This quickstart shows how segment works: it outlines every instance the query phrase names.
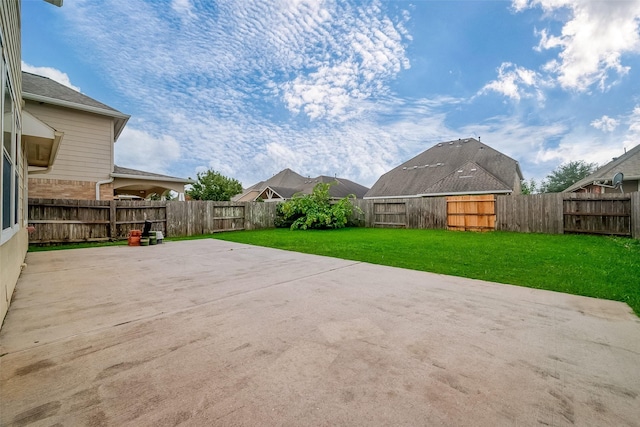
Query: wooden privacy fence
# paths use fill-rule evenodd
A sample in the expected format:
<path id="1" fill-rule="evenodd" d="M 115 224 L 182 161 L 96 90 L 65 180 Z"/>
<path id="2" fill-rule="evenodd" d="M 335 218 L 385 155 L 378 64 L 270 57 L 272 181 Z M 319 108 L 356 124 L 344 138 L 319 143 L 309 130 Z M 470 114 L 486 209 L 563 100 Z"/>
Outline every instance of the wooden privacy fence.
<path id="1" fill-rule="evenodd" d="M 447 208 L 447 225 L 449 230 L 470 231 L 486 231 L 495 230 L 496 213 L 495 212 L 495 195 L 468 195 L 466 196 L 450 196 L 446 198 Z"/>
<path id="2" fill-rule="evenodd" d="M 191 201 L 187 202 L 167 202 L 168 227 L 167 232 L 169 237 L 208 234 L 216 232 L 249 229 L 273 228 L 276 214 L 276 203 L 254 202 L 225 202 L 203 201 Z"/>
<path id="3" fill-rule="evenodd" d="M 273 227 L 275 216 L 275 204 L 263 203 L 204 202 L 200 201 L 185 202 L 173 201 L 104 201 L 82 200 L 29 199 L 29 224 L 35 226 L 35 231 L 30 234 L 30 243 L 39 244 L 116 240 L 127 238 L 130 230 L 143 228 L 145 221 L 152 222 L 151 230 L 160 231 L 167 237 L 177 237 L 211 233 L 220 231 L 265 228 Z"/>
<path id="4" fill-rule="evenodd" d="M 355 200 L 354 205 L 361 209 L 362 214 L 356 213 L 356 221 L 366 227 L 437 229 L 443 229 L 447 227 L 446 202 L 444 197 L 433 197 L 429 198 L 383 199 Z"/>
<path id="5" fill-rule="evenodd" d="M 612 193 L 599 194 L 579 193 L 558 193 L 531 195 L 505 196 L 498 196 L 496 202 L 496 229 L 506 231 L 545 233 L 551 234 L 574 233 L 600 234 L 630 236 L 640 240 L 640 192 L 616 194 Z"/>
<path id="6" fill-rule="evenodd" d="M 166 202 L 134 201 L 59 200 L 55 199 L 29 199 L 29 224 L 34 226 L 35 230 L 30 236 L 30 243 L 52 243 L 98 241 L 122 239 L 127 237 L 131 229 L 141 229 L 146 220 L 151 221 L 153 230 L 166 232 Z"/>
<path id="7" fill-rule="evenodd" d="M 556 234 L 573 233 L 605 234 L 629 236 L 640 239 L 640 192 L 619 194 L 555 193 L 529 195 L 461 196 L 420 198 L 356 200 L 356 204 L 363 212 L 358 218 L 366 227 L 413 228 L 439 229 L 492 230 Z"/>
<path id="8" fill-rule="evenodd" d="M 632 232 L 631 227 L 631 198 L 623 195 L 619 195 L 611 196 L 605 195 L 597 199 L 586 199 L 576 198 L 563 200 L 563 218 L 564 232 L 595 234 L 605 234 L 612 235 L 631 236 Z"/>
<path id="9" fill-rule="evenodd" d="M 620 194 L 601 194 L 561 193 L 532 195 L 475 197 L 445 197 L 355 200 L 354 204 L 362 210 L 354 215 L 354 222 L 366 227 L 380 227 L 434 229 L 494 230 L 556 234 L 573 233 L 605 234 L 627 236 L 640 239 L 640 192 Z M 115 201 L 29 199 L 29 224 L 35 226 L 35 231 L 30 236 L 30 242 L 40 244 L 125 239 L 131 229 L 142 229 L 145 220 L 152 221 L 152 229 L 161 231 L 168 237 L 189 236 L 231 230 L 273 228 L 276 215 L 276 203 L 191 201 L 187 202 Z"/>

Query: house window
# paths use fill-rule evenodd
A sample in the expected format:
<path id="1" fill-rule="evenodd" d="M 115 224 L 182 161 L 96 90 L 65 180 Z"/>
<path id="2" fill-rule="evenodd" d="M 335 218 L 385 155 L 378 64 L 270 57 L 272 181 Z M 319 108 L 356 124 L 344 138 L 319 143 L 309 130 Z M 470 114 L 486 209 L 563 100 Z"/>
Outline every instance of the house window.
<path id="1" fill-rule="evenodd" d="M 18 148 L 19 144 L 17 143 L 18 133 L 16 106 L 12 96 L 11 87 L 7 73 L 8 68 L 2 60 L 0 63 L 0 70 L 2 93 L 0 99 L 1 109 L 3 113 L 0 122 L 2 133 L 2 161 L 0 169 L 1 184 L 0 185 L 1 193 L 0 204 L 2 228 L 2 242 L 10 237 L 18 227 L 15 226 L 18 224 L 19 214 L 18 208 L 19 202 L 19 172 L 17 160 L 18 158 Z"/>

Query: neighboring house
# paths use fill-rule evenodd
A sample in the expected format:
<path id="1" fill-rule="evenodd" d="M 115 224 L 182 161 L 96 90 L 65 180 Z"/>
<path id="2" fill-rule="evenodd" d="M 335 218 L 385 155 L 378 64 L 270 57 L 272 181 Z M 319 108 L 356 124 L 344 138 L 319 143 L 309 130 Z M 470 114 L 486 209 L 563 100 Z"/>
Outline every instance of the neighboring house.
<path id="1" fill-rule="evenodd" d="M 610 193 L 631 192 L 640 191 L 640 144 L 616 158 L 610 162 L 596 170 L 595 172 L 567 188 L 564 192 Z M 613 188 L 612 182 L 614 175 L 620 172 L 623 174 L 623 180 L 621 185 L 617 188 Z"/>
<path id="2" fill-rule="evenodd" d="M 171 190 L 183 193 L 185 184 L 191 183 L 190 180 L 123 168 L 114 165 L 114 145 L 125 126 L 130 116 L 112 108 L 81 93 L 45 77 L 29 73 L 22 72 L 22 93 L 25 116 L 34 118 L 54 129 L 61 135 L 61 140 L 56 145 L 55 164 L 48 167 L 38 164 L 29 168 L 29 197 L 42 198 L 109 200 L 120 194 L 135 195 L 145 197 L 152 193 L 162 194 Z"/>
<path id="3" fill-rule="evenodd" d="M 36 166 L 47 169 L 55 159 L 55 145 L 60 142 L 61 134 L 45 124 L 32 117 L 22 114 L 21 81 L 21 67 L 20 0 L 1 0 L 0 5 L 0 46 L 1 50 L 0 71 L 0 84 L 2 91 L 0 98 L 3 113 L 0 122 L 3 143 L 2 148 L 0 168 L 0 207 L 2 227 L 0 241 L 0 325 L 6 315 L 16 283 L 20 274 L 28 247 L 27 222 L 27 171 L 30 166 Z M 59 5 L 57 0 L 51 0 L 52 3 Z"/>
<path id="4" fill-rule="evenodd" d="M 490 194 L 520 194 L 522 175 L 518 162 L 473 138 L 469 138 L 439 143 L 383 175 L 364 196 L 365 199 L 388 198 L 402 198 L 459 195 Z"/>
<path id="5" fill-rule="evenodd" d="M 241 194 L 233 198 L 234 201 L 253 201 L 262 200 L 266 202 L 277 201 L 283 201 L 291 199 L 294 194 L 310 194 L 317 183 L 328 183 L 332 184 L 329 189 L 330 197 L 334 199 L 340 199 L 352 194 L 357 198 L 362 198 L 368 190 L 368 188 L 349 180 L 343 178 L 324 176 L 319 176 L 314 178 L 304 177 L 287 168 L 283 170 L 269 179 L 255 184 L 247 189 Z"/>

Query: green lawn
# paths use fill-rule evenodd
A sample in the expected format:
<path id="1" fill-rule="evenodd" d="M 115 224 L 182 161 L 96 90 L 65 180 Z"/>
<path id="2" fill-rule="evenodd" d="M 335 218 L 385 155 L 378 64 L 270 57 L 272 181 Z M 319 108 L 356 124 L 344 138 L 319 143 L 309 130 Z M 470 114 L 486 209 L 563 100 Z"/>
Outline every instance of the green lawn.
<path id="1" fill-rule="evenodd" d="M 279 229 L 222 233 L 211 236 L 218 239 L 385 265 L 471 278 L 626 302 L 640 317 L 640 240 L 584 235 L 550 235 L 501 232 L 479 233 L 426 230 L 347 228 L 327 231 L 294 231 Z"/>

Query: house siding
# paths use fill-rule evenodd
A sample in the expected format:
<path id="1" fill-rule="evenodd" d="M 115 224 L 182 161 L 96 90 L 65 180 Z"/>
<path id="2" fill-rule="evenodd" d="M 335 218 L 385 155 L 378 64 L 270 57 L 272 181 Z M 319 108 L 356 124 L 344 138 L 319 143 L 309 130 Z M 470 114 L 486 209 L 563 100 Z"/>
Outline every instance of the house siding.
<path id="1" fill-rule="evenodd" d="M 28 236 L 25 228 L 26 214 L 24 205 L 26 201 L 25 160 L 26 156 L 18 133 L 17 159 L 16 163 L 18 175 L 18 230 L 0 243 L 0 326 L 4 319 L 25 258 L 28 246 Z M 12 92 L 11 95 L 18 112 L 18 116 L 21 118 L 20 104 L 21 72 L 20 5 L 18 0 L 1 0 L 0 5 L 0 25 L 2 33 L 2 59 L 7 63 Z"/>
<path id="2" fill-rule="evenodd" d="M 39 104 L 27 101 L 24 109 L 55 129 L 64 133 L 56 160 L 51 171 L 44 176 L 37 177 L 43 180 L 86 181 L 95 185 L 96 181 L 108 180 L 113 169 L 113 150 L 114 122 L 113 118 L 46 104 Z M 39 191 L 35 188 L 30 190 L 32 197 L 50 197 L 57 198 L 58 194 L 37 195 L 32 191 Z M 95 199 L 95 186 L 92 199 Z"/>

